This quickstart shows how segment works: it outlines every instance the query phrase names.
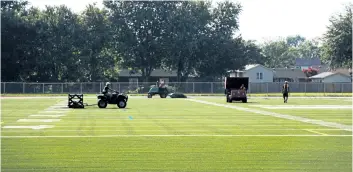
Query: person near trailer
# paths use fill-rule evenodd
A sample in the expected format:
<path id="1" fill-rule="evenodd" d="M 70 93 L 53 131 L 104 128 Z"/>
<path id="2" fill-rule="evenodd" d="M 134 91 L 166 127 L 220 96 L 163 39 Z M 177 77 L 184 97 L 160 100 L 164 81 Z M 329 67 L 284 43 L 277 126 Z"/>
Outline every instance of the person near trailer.
<path id="1" fill-rule="evenodd" d="M 287 81 L 285 81 L 284 85 L 282 87 L 282 91 L 284 102 L 285 103 L 287 103 L 288 99 L 289 90 L 289 86 Z"/>
<path id="2" fill-rule="evenodd" d="M 244 85 L 243 83 L 240 88 L 242 90 L 246 90 L 245 86 Z"/>
<path id="3" fill-rule="evenodd" d="M 159 87 L 162 88 L 164 88 L 165 84 L 164 80 L 161 80 L 160 83 Z"/>

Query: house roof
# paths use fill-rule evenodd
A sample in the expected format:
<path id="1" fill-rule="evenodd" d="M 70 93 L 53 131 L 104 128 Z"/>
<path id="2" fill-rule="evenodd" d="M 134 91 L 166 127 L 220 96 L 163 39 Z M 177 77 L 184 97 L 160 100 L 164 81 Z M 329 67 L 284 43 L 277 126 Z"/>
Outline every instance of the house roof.
<path id="1" fill-rule="evenodd" d="M 236 72 L 241 72 L 250 70 L 259 66 L 263 67 L 265 69 L 272 71 L 272 70 L 260 64 L 251 64 L 247 65 L 243 68 L 246 68 L 242 71 L 237 70 L 239 71 Z"/>
<path id="2" fill-rule="evenodd" d="M 251 65 L 246 65 L 244 70 L 249 70 L 258 66 L 260 65 L 258 64 L 249 64 Z"/>
<path id="3" fill-rule="evenodd" d="M 280 68 L 275 68 L 274 70 L 273 68 L 274 74 L 274 78 L 306 78 L 306 76 L 304 72 L 303 73 L 301 69 L 296 69 Z"/>
<path id="4" fill-rule="evenodd" d="M 346 68 L 338 68 L 333 71 L 333 72 L 338 73 L 345 74 L 343 75 L 348 75 L 349 77 L 350 73 L 350 70 Z"/>
<path id="5" fill-rule="evenodd" d="M 317 75 L 315 75 L 309 78 L 317 79 L 321 79 L 334 75 L 338 74 L 343 75 L 347 77 L 351 77 L 347 75 L 339 72 L 325 72 L 321 73 Z"/>
<path id="6" fill-rule="evenodd" d="M 295 61 L 296 66 L 317 66 L 321 65 L 321 62 L 319 58 L 305 59 L 299 58 L 298 57 Z"/>
<path id="7" fill-rule="evenodd" d="M 161 69 L 156 69 L 152 71 L 151 74 L 152 77 L 175 77 L 177 76 L 177 72 L 175 71 L 169 71 Z M 141 72 L 134 72 L 130 70 L 126 69 L 122 69 L 119 73 L 119 76 L 124 77 L 140 77 L 142 76 Z"/>
<path id="8" fill-rule="evenodd" d="M 330 72 L 323 72 L 321 73 L 320 73 L 309 78 L 315 78 L 320 79 L 325 78 L 334 74 L 336 73 Z"/>

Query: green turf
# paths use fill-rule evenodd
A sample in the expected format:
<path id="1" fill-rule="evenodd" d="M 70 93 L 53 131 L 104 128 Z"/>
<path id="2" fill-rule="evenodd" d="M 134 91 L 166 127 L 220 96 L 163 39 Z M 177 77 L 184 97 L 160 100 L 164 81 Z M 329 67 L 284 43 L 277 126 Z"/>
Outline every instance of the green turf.
<path id="1" fill-rule="evenodd" d="M 108 105 L 108 109 L 100 109 L 95 106 L 90 106 L 83 109 L 73 109 L 67 112 L 66 116 L 60 117 L 61 121 L 50 123 L 30 122 L 21 123 L 16 120 L 25 118 L 36 119 L 49 117 L 28 117 L 32 114 L 40 114 L 45 109 L 66 99 L 41 99 L 2 99 L 2 126 L 17 125 L 55 125 L 55 128 L 38 130 L 26 129 L 2 129 L 2 156 L 1 166 L 3 171 L 125 171 L 131 172 L 142 171 L 247 171 L 308 171 L 347 172 L 352 170 L 352 136 L 342 137 L 329 135 L 352 135 L 352 132 L 306 123 L 245 112 L 227 108 L 203 104 L 182 99 L 157 99 L 130 98 L 126 109 L 119 109 L 114 105 Z M 315 119 L 352 124 L 348 119 L 353 110 L 338 110 L 336 114 L 331 110 L 286 110 L 280 112 Z M 322 99 L 291 99 L 288 104 L 303 105 L 320 105 L 328 103 L 334 105 L 348 105 L 352 102 L 338 100 Z M 254 98 L 247 104 L 233 102 L 232 106 L 250 107 L 254 105 L 284 105 L 281 99 L 266 99 Z M 224 98 L 198 98 L 206 101 L 226 104 Z M 16 138 L 3 136 L 43 136 L 39 138 Z M 86 99 L 87 103 L 94 104 L 96 99 Z M 279 112 L 275 110 L 252 107 L 266 111 Z M 70 137 L 57 137 L 53 138 L 44 136 L 72 136 Z M 330 119 L 342 119 L 337 121 Z"/>

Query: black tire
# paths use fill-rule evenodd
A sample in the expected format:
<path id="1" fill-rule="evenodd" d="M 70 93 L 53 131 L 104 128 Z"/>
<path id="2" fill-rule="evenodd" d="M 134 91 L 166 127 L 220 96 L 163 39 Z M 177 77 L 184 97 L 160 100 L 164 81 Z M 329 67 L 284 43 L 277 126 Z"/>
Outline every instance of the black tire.
<path id="1" fill-rule="evenodd" d="M 147 97 L 149 98 L 152 98 L 152 95 L 150 94 L 149 93 Z"/>
<path id="2" fill-rule="evenodd" d="M 99 100 L 97 104 L 99 108 L 106 108 L 107 106 L 107 102 L 103 100 Z"/>
<path id="3" fill-rule="evenodd" d="M 125 100 L 119 100 L 117 104 L 118 107 L 121 108 L 125 108 L 127 104 Z"/>
<path id="4" fill-rule="evenodd" d="M 242 100 L 243 103 L 247 103 L 247 98 L 246 98 Z"/>
<path id="5" fill-rule="evenodd" d="M 166 98 L 168 96 L 165 94 L 160 94 L 160 98 Z"/>

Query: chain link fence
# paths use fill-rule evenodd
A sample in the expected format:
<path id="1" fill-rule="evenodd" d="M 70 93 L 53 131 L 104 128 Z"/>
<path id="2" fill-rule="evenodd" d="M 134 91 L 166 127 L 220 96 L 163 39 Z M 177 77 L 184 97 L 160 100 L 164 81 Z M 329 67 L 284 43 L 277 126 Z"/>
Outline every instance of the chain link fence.
<path id="1" fill-rule="evenodd" d="M 78 93 L 88 94 L 91 93 L 95 94 L 101 92 L 105 86 L 103 82 L 77 83 L 29 83 L 7 82 L 1 82 L 1 93 L 14 94 L 55 94 Z M 352 83 L 310 83 L 299 82 L 295 83 L 289 83 L 291 92 L 306 93 L 348 93 L 352 92 Z M 200 94 L 224 94 L 224 82 L 184 82 L 180 83 L 172 82 L 168 84 L 168 89 L 173 92 L 191 93 Z M 112 89 L 129 94 L 143 94 L 147 93 L 151 86 L 155 85 L 155 82 L 146 83 L 142 82 L 135 83 L 113 82 L 112 85 Z M 270 83 L 249 83 L 248 93 L 277 93 L 281 92 L 282 83 L 268 82 Z"/>

